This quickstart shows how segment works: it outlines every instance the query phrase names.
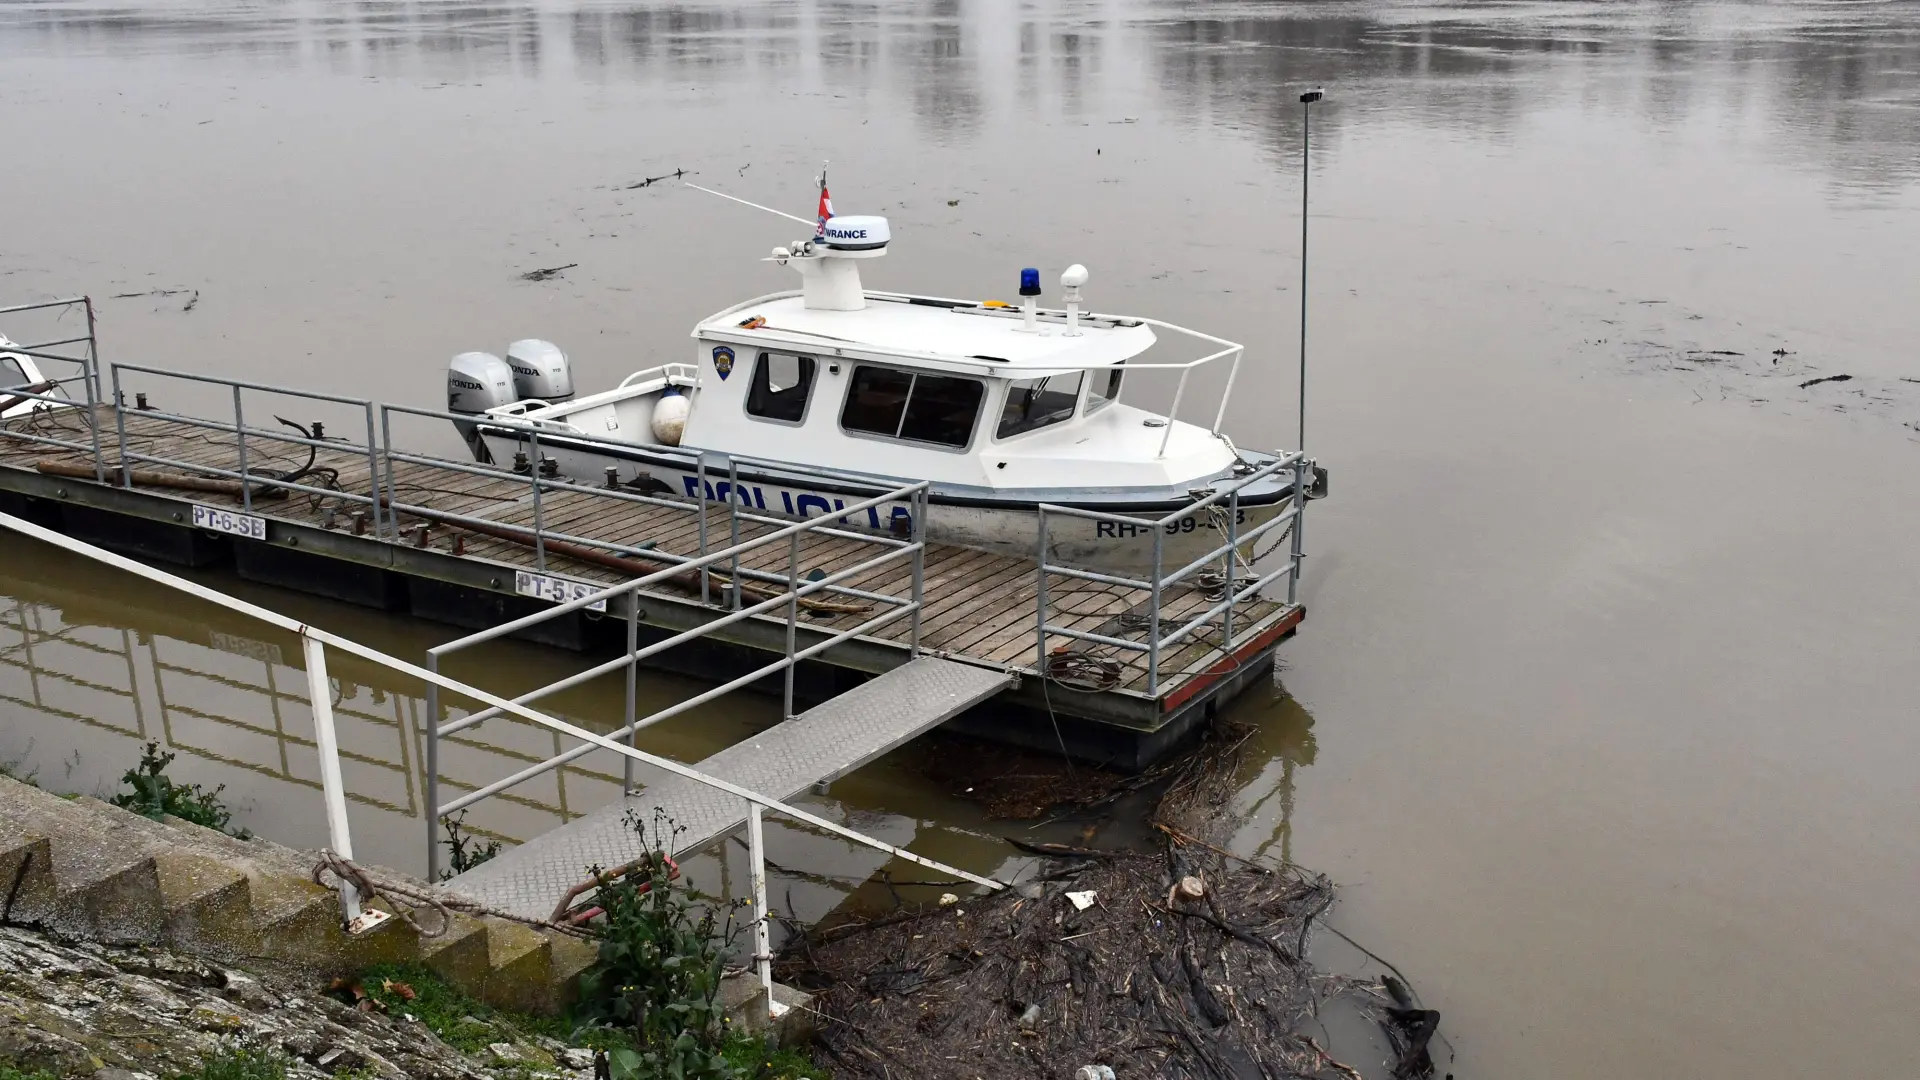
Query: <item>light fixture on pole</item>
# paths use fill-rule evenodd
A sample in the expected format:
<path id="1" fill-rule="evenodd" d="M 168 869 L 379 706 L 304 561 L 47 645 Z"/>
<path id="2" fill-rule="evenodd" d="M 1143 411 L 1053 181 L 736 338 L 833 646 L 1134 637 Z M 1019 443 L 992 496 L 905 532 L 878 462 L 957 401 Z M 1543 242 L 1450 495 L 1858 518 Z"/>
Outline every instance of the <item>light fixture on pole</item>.
<path id="1" fill-rule="evenodd" d="M 1310 122 L 1311 106 L 1325 98 L 1324 89 L 1315 88 L 1302 93 L 1299 98 L 1303 108 L 1302 149 L 1301 284 L 1299 399 L 1299 417 L 1298 421 L 1299 449 L 1305 450 L 1304 428 L 1306 408 L 1306 376 L 1307 364 L 1306 341 L 1307 319 L 1308 243 L 1308 192 L 1310 173 Z"/>

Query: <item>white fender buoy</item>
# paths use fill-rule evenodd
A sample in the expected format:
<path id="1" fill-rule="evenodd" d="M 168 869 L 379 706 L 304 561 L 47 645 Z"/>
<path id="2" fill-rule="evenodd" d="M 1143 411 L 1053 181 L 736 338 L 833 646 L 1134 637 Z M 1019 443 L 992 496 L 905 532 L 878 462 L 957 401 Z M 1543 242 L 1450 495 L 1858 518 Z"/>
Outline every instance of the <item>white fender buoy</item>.
<path id="1" fill-rule="evenodd" d="M 690 400 L 677 389 L 670 387 L 655 404 L 651 424 L 653 437 L 661 445 L 678 446 L 681 441 L 687 419 L 690 413 Z"/>

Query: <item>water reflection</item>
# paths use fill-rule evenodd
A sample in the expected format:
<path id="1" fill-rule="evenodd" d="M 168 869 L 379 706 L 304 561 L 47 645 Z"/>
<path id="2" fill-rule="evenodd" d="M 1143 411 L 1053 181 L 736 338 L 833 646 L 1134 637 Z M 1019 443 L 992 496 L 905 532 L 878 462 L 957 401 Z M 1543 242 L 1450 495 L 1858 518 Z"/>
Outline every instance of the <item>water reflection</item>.
<path id="1" fill-rule="evenodd" d="M 735 4 L 527 3 L 302 3 L 12 4 L 0 10 L 0 56 L 220 57 L 279 70 L 426 80 L 629 80 L 672 85 L 702 97 L 777 94 L 898 98 L 934 142 L 979 140 L 988 126 L 1049 103 L 1070 121 L 1162 112 L 1176 123 L 1217 122 L 1248 131 L 1283 159 L 1297 144 L 1296 90 L 1314 83 L 1341 88 L 1324 128 L 1331 148 L 1361 116 L 1508 136 L 1529 117 L 1606 98 L 1631 101 L 1645 123 L 1680 134 L 1694 124 L 1725 131 L 1756 110 L 1778 116 L 1792 154 L 1853 184 L 1888 185 L 1920 175 L 1914 148 L 1920 102 L 1920 28 L 1904 5 L 1566 4 L 1315 5 L 1119 3 L 923 0 L 906 6 L 832 2 Z"/>

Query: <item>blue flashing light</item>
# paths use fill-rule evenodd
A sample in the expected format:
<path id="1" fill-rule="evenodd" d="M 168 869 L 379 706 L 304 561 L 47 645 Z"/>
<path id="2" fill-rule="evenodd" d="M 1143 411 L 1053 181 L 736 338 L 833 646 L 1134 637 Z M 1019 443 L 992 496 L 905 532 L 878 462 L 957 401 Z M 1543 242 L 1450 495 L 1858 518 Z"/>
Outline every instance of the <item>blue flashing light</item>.
<path id="1" fill-rule="evenodd" d="M 1039 296 L 1042 292 L 1039 279 L 1039 272 L 1037 268 L 1025 268 L 1021 270 L 1019 294 L 1023 296 Z"/>

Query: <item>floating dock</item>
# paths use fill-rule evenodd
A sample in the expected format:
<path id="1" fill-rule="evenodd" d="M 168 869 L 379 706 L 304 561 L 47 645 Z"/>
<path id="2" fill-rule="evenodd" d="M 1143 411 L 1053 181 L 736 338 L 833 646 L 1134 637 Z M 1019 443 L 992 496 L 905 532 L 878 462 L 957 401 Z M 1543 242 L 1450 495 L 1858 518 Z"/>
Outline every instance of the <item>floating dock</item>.
<path id="1" fill-rule="evenodd" d="M 63 386 L 71 406 L 0 421 L 0 509 L 103 546 L 174 564 L 230 569 L 245 578 L 468 628 L 487 628 L 777 530 L 786 523 L 739 506 L 544 476 L 539 466 L 497 467 L 400 449 L 390 433 L 397 419 L 442 417 L 429 411 L 143 366 L 88 364 Z M 1006 675 L 1001 692 L 952 720 L 953 729 L 1129 768 L 1141 768 L 1179 743 L 1200 719 L 1270 673 L 1274 648 L 1304 617 L 1301 605 L 1260 596 L 1262 585 L 1298 573 L 1301 501 L 1290 508 L 1295 549 L 1280 569 L 1258 579 L 1241 559 L 1221 577 L 1124 584 L 1027 559 L 929 543 L 915 556 L 845 575 L 873 559 L 873 543 L 847 528 L 823 528 L 753 550 L 738 559 L 635 594 L 641 644 L 705 626 L 711 631 L 648 662 L 716 680 L 754 669 L 769 656 L 824 641 L 868 619 L 861 597 L 915 597 L 916 615 L 843 639 L 799 668 L 796 693 L 821 702 L 925 654 Z M 601 611 L 580 610 L 527 629 L 525 637 L 589 653 L 620 652 L 628 615 L 622 595 Z M 742 598 L 784 588 L 795 572 L 805 580 L 834 579 L 811 603 L 736 618 Z M 210 386 L 232 409 L 168 412 L 157 405 L 170 392 L 203 397 Z M 332 419 L 322 427 L 258 427 L 275 408 L 309 421 L 322 412 Z M 714 477 L 724 479 L 725 459 L 715 455 Z"/>

